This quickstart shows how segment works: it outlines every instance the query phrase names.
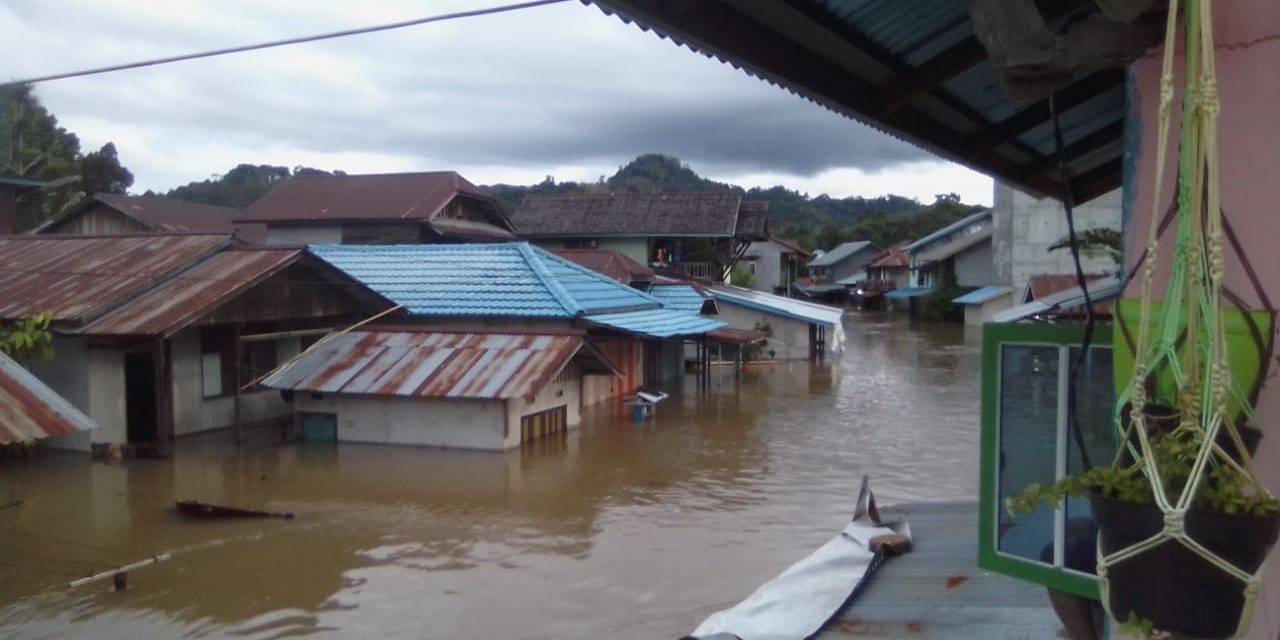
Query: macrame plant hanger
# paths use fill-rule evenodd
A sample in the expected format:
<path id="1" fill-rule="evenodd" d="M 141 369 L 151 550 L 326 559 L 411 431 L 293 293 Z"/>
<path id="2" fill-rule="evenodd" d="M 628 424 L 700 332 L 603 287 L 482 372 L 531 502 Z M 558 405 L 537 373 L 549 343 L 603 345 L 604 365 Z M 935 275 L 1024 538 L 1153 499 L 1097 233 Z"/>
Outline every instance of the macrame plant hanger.
<path id="1" fill-rule="evenodd" d="M 1130 407 L 1127 416 L 1118 408 L 1114 420 L 1122 444 L 1114 464 L 1118 466 L 1136 459 L 1151 486 L 1154 499 L 1163 516 L 1163 528 L 1153 536 L 1107 555 L 1099 545 L 1097 567 L 1104 604 L 1109 604 L 1107 569 L 1170 542 L 1182 545 L 1243 584 L 1245 604 L 1236 635 L 1248 629 L 1254 602 L 1260 589 L 1262 568 L 1253 573 L 1245 572 L 1186 535 L 1186 515 L 1209 468 L 1229 465 L 1262 495 L 1270 496 L 1244 446 L 1232 414 L 1238 412 L 1254 423 L 1253 403 L 1257 393 L 1245 393 L 1229 367 L 1222 300 L 1224 271 L 1223 220 L 1219 191 L 1218 124 L 1220 108 L 1215 71 L 1211 0 L 1170 0 L 1163 52 L 1150 232 L 1142 265 L 1140 309 L 1132 379 L 1117 400 L 1116 407 Z M 1174 62 L 1181 3 L 1184 9 L 1186 43 L 1185 78 L 1177 188 L 1177 232 L 1164 301 L 1157 311 L 1153 298 L 1162 213 L 1159 206 L 1163 192 L 1174 91 Z M 1157 464 L 1148 426 L 1149 383 L 1158 374 L 1167 374 L 1162 389 L 1173 388 L 1181 417 L 1177 429 L 1195 433 L 1199 443 L 1189 477 L 1179 495 L 1170 495 Z M 1229 454 L 1219 443 L 1219 434 L 1225 431 L 1238 457 Z"/>

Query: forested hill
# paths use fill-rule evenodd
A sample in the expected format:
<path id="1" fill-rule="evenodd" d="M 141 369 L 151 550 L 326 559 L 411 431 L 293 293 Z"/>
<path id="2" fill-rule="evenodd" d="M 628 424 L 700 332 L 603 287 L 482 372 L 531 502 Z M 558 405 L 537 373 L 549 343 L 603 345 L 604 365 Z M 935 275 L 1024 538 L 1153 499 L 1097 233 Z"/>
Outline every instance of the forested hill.
<path id="1" fill-rule="evenodd" d="M 870 239 L 882 246 L 923 235 L 982 208 L 963 204 L 952 194 L 942 195 L 933 203 L 923 204 L 913 199 L 894 195 L 872 198 L 853 197 L 834 198 L 824 194 L 813 197 L 782 186 L 746 189 L 704 178 L 674 157 L 657 154 L 645 154 L 622 166 L 612 177 L 602 177 L 595 183 L 557 182 L 550 176 L 542 182 L 531 186 L 497 184 L 486 187 L 507 213 L 514 213 L 523 197 L 529 193 L 553 193 L 611 191 L 735 191 L 743 194 L 744 199 L 769 201 L 769 225 L 776 235 L 793 238 L 811 247 L 828 248 L 850 239 Z M 512 219 L 518 225 L 518 216 Z"/>
<path id="2" fill-rule="evenodd" d="M 827 249 L 849 239 L 871 240 L 882 246 L 922 236 L 981 208 L 960 203 L 955 195 L 940 195 L 934 203 L 925 204 L 901 196 L 833 198 L 824 194 L 814 197 L 780 186 L 747 189 L 703 178 L 676 158 L 657 154 L 638 156 L 607 179 L 603 176 L 594 183 L 558 182 L 550 177 L 538 184 L 527 186 L 497 184 L 486 187 L 507 213 L 514 213 L 525 194 L 606 191 L 737 191 L 746 199 L 767 201 L 770 205 L 769 225 L 775 235 L 795 239 L 809 247 Z M 330 172 L 312 168 L 242 164 L 220 176 L 178 187 L 158 195 L 194 202 L 244 208 L 279 183 L 293 176 L 319 174 L 342 175 L 341 171 Z"/>

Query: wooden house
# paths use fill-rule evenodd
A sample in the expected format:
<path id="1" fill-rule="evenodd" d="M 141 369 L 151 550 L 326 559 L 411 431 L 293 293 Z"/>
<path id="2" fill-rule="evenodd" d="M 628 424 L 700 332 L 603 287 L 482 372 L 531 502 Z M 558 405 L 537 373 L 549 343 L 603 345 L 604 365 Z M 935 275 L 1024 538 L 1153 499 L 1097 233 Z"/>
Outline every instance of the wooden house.
<path id="1" fill-rule="evenodd" d="M 794 284 L 796 291 L 807 298 L 816 299 L 838 300 L 844 297 L 848 285 L 861 280 L 864 276 L 865 266 L 880 253 L 880 248 L 869 241 L 850 241 L 841 244 L 822 254 L 816 256 L 808 263 L 809 281 Z"/>
<path id="2" fill-rule="evenodd" d="M 767 203 L 745 201 L 735 192 L 620 192 L 616 193 L 528 194 L 512 216 L 520 236 L 546 249 L 597 249 L 616 250 L 664 275 L 722 282 L 731 267 L 739 261 L 751 243 L 767 240 Z"/>
<path id="3" fill-rule="evenodd" d="M 266 225 L 266 242 L 290 244 L 394 244 L 480 242 L 498 242 L 514 239 L 512 224 L 490 195 L 454 171 L 353 175 L 314 175 L 294 177 L 277 186 L 247 207 L 236 222 Z"/>
<path id="4" fill-rule="evenodd" d="M 238 209 L 151 196 L 132 196 L 116 194 L 97 194 L 83 200 L 61 215 L 47 221 L 30 232 L 36 234 L 104 235 L 129 235 L 143 233 L 200 233 L 233 234 L 241 241 L 259 243 L 265 239 L 265 226 L 257 223 L 236 223 L 235 219 L 242 214 Z"/>
<path id="5" fill-rule="evenodd" d="M 270 248 L 236 244 L 229 235 L 173 234 L 90 236 L 56 235 L 3 236 L 0 248 L 0 320 L 20 320 L 43 312 L 53 315 L 53 360 L 27 362 L 32 373 L 97 423 L 95 429 L 48 440 L 51 447 L 162 455 L 170 450 L 174 438 L 211 429 L 244 427 L 286 419 L 292 410 L 275 392 L 249 385 L 329 331 L 392 307 L 390 303 L 299 248 Z"/>
<path id="6" fill-rule="evenodd" d="M 754 280 L 752 288 L 769 293 L 786 296 L 791 295 L 793 283 L 804 273 L 804 267 L 813 255 L 794 241 L 770 236 L 766 240 L 752 242 L 743 255 L 741 263 Z"/>

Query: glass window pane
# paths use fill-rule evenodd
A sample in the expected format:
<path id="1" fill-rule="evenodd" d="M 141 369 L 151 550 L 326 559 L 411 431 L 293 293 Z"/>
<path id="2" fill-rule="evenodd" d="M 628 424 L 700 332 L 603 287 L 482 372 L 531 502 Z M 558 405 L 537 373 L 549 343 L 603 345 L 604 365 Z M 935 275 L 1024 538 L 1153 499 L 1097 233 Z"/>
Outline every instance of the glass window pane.
<path id="1" fill-rule="evenodd" d="M 1112 352 L 1110 348 L 1092 347 L 1075 375 L 1075 402 L 1069 415 L 1067 445 L 1067 474 L 1077 474 L 1093 467 L 1110 465 L 1115 452 L 1116 438 L 1111 425 L 1114 399 Z M 1064 565 L 1068 568 L 1088 573 L 1096 573 L 1096 527 L 1093 522 L 1087 498 L 1076 497 L 1066 500 Z M 1081 349 L 1074 347 L 1070 350 L 1071 366 L 1075 365 Z"/>
<path id="2" fill-rule="evenodd" d="M 201 358 L 202 370 L 203 396 L 207 398 L 223 395 L 221 354 L 217 353 L 204 353 Z"/>
<path id="3" fill-rule="evenodd" d="M 1011 345 L 1001 346 L 999 405 L 999 466 L 998 489 L 1000 512 L 997 535 L 997 550 L 1029 559 L 1051 563 L 1053 559 L 1053 541 L 1054 509 L 1042 505 L 1036 511 L 1011 517 L 1003 508 L 1005 498 L 1032 483 L 1046 485 L 1055 482 L 1057 432 L 1059 348 L 1055 346 Z"/>

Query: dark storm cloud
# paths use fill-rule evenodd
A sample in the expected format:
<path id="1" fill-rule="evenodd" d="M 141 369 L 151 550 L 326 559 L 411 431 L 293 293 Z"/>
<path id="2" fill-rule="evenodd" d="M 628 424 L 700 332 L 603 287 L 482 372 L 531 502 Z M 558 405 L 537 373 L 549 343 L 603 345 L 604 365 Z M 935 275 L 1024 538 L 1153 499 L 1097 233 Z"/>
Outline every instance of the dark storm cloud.
<path id="1" fill-rule="evenodd" d="M 293 149 L 314 153 L 379 154 L 409 159 L 417 166 L 484 165 L 532 168 L 610 163 L 649 151 L 674 155 L 710 173 L 768 172 L 810 176 L 835 167 L 870 171 L 931 158 L 929 154 L 743 73 L 574 3 L 520 13 L 138 71 L 45 85 L 38 90 L 66 123 L 89 122 L 106 128 L 103 138 L 129 138 L 148 149 L 137 156 L 162 157 L 165 151 L 215 146 L 243 148 L 243 162 L 256 162 L 255 149 Z M 139 0 L 140 10 L 131 12 L 112 4 L 84 0 L 86 9 L 51 33 L 41 29 L 52 17 L 42 3 L 23 2 L 15 15 L 0 8 L 0 27 L 60 60 L 26 62 L 23 71 L 34 73 L 191 50 L 195 46 L 219 46 L 447 11 L 471 4 L 435 2 L 425 11 L 416 3 L 322 5 L 290 0 L 264 5 L 248 2 L 213 13 L 198 2 L 161 12 Z M 148 167 L 130 165 L 145 183 Z M 127 143 L 121 154 L 129 162 Z"/>

